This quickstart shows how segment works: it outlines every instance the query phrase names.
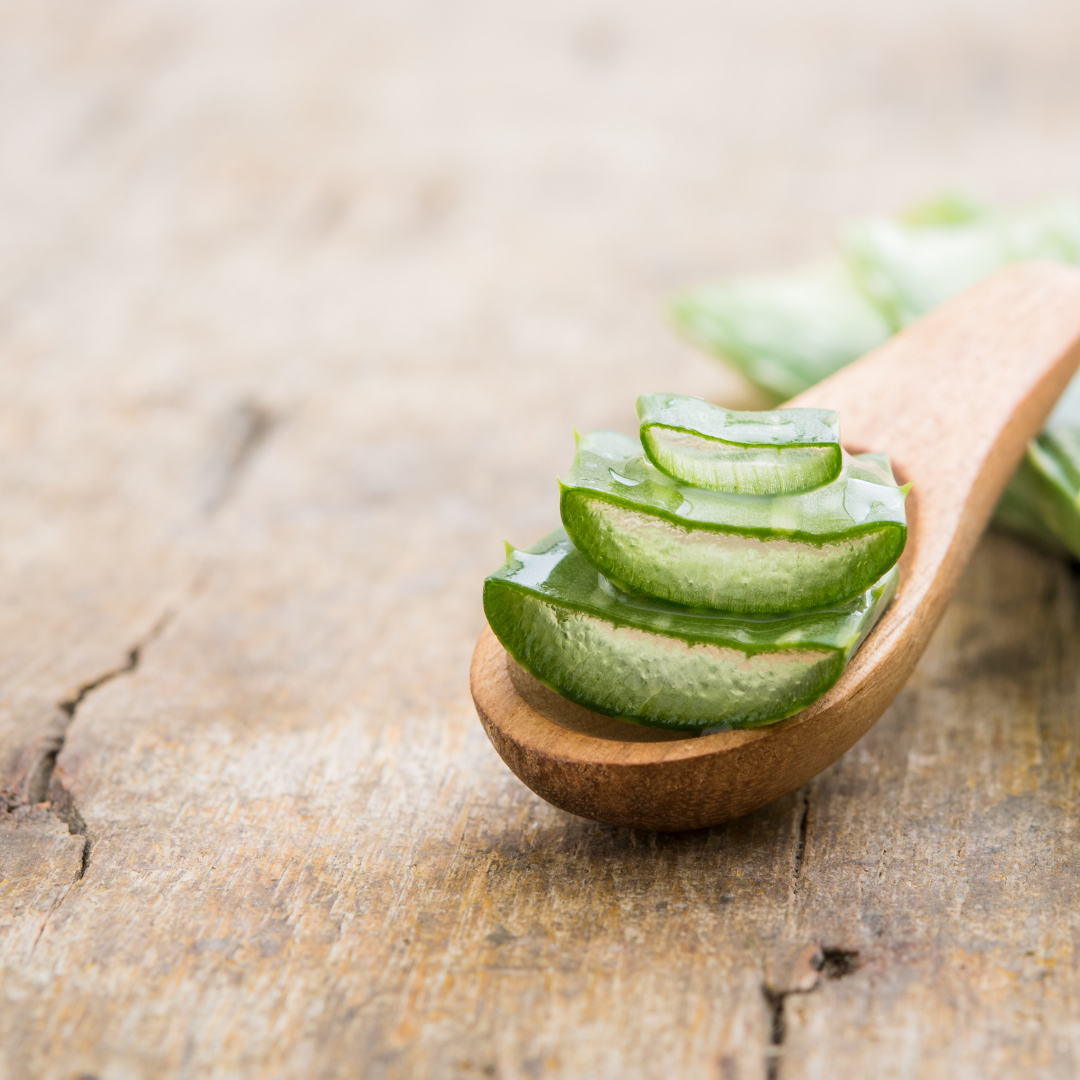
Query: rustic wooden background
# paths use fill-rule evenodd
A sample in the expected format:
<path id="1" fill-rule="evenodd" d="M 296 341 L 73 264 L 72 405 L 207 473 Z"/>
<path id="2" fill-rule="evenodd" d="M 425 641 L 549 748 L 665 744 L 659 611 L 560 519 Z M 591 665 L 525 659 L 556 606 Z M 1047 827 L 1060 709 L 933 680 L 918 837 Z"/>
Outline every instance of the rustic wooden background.
<path id="1" fill-rule="evenodd" d="M 512 778 L 485 741 L 468 697 L 467 662 L 481 622 L 480 579 L 502 559 L 501 539 L 531 543 L 556 522 L 556 476 L 571 459 L 571 426 L 631 428 L 635 395 L 660 388 L 750 405 L 750 389 L 680 343 L 663 323 L 664 296 L 709 273 L 785 266 L 822 251 L 841 216 L 894 208 L 951 184 L 1013 204 L 1080 187 L 1080 7 L 1065 0 L 814 0 L 520 0 L 276 1 L 3 0 L 0 20 L 0 1078 L 284 1077 L 457 1078 L 1072 1078 L 1080 1071 L 1079 582 L 1072 568 L 1003 537 L 986 538 L 916 678 L 863 743 L 805 789 L 731 826 L 683 835 L 636 834 L 575 819 L 542 803 Z"/>

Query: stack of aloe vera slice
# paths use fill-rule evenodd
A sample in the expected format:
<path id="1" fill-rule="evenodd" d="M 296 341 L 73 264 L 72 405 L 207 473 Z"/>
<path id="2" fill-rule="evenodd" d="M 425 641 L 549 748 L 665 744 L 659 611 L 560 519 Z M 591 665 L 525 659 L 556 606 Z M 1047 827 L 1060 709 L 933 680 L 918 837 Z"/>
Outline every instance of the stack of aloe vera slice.
<path id="1" fill-rule="evenodd" d="M 788 274 L 736 278 L 692 289 L 676 299 L 673 318 L 687 336 L 737 367 L 752 382 L 778 398 L 792 397 L 865 353 L 943 301 L 1009 263 L 1029 259 L 1049 259 L 1080 265 L 1080 204 L 1064 198 L 1017 213 L 1002 214 L 963 197 L 944 196 L 899 218 L 878 217 L 851 222 L 841 230 L 837 254 L 822 264 Z M 996 523 L 1080 559 L 1080 375 L 1028 451 L 997 509 Z"/>
<path id="2" fill-rule="evenodd" d="M 484 582 L 484 608 L 493 632 L 518 663 L 551 689 L 587 708 L 632 722 L 696 733 L 771 724 L 804 708 L 830 688 L 890 602 L 898 584 L 896 564 L 906 541 L 904 497 L 883 454 L 848 455 L 841 450 L 837 414 L 824 410 L 797 409 L 755 413 L 730 412 L 695 398 L 651 393 L 638 400 L 641 440 L 604 430 L 579 438 L 574 466 L 561 485 L 562 528 L 524 551 L 507 546 L 507 562 Z"/>

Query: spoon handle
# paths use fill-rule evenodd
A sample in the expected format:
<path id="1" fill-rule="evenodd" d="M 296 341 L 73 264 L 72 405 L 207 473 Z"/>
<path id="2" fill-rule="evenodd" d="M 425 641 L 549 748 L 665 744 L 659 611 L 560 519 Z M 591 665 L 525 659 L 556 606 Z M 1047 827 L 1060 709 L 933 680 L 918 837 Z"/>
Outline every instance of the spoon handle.
<path id="1" fill-rule="evenodd" d="M 871 691 L 884 702 L 873 719 L 886 707 L 909 676 L 937 624 L 1011 474 L 1080 363 L 1080 270 L 1051 263 L 1027 263 L 1006 269 L 942 307 L 851 366 L 792 400 L 790 406 L 828 407 L 840 411 L 842 440 L 849 449 L 887 451 L 900 481 L 913 483 L 908 500 L 909 540 L 901 565 L 901 585 L 893 606 L 836 687 L 812 712 L 823 710 Z"/>

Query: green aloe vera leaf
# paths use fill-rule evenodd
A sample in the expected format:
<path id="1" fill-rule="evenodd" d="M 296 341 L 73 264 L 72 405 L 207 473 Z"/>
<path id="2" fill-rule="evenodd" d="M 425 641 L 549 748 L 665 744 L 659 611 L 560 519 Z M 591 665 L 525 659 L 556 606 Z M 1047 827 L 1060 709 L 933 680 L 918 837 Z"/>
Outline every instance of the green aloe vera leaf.
<path id="1" fill-rule="evenodd" d="M 891 601 L 898 580 L 895 568 L 856 599 L 829 609 L 770 618 L 697 613 L 625 594 L 604 580 L 573 545 L 563 530 L 558 530 L 525 552 L 508 548 L 507 563 L 484 581 L 484 610 L 492 630 L 518 663 L 557 693 L 594 711 L 645 725 L 696 733 L 769 724 L 800 711 L 828 690 Z"/>
<path id="2" fill-rule="evenodd" d="M 1067 554 L 1069 549 L 1047 522 L 1059 516 L 1060 501 L 1046 480 L 1035 468 L 1026 457 L 1010 480 L 995 510 L 993 525 L 1019 535 L 1055 554 Z"/>
<path id="3" fill-rule="evenodd" d="M 1080 559 L 1080 375 L 1072 380 L 1051 414 L 1042 432 L 1029 446 L 1025 458 L 1011 480 L 995 512 L 994 524 L 1025 536 L 1051 549 L 1068 552 Z"/>
<path id="4" fill-rule="evenodd" d="M 561 487 L 561 513 L 564 526 L 577 547 L 598 570 L 625 590 L 689 607 L 757 614 L 792 612 L 843 602 L 863 592 L 898 560 L 906 541 L 905 492 L 896 486 L 885 455 L 845 455 L 840 477 L 830 484 L 796 495 L 756 496 L 722 493 L 682 484 L 659 471 L 645 458 L 639 441 L 615 432 L 598 431 L 579 439 L 575 464 Z"/>
<path id="5" fill-rule="evenodd" d="M 936 226 L 910 226 L 882 216 L 851 223 L 841 231 L 841 248 L 855 277 L 895 329 L 903 328 L 939 304 L 997 270 L 1007 261 L 1007 248 L 999 223 L 995 220 Z"/>
<path id="6" fill-rule="evenodd" d="M 1029 444 L 1022 465 L 1008 485 L 1015 497 L 1019 490 L 1028 506 L 1033 510 L 1046 531 L 1068 550 L 1075 553 L 1080 550 L 1080 509 L 1077 489 L 1055 459 L 1042 448 L 1040 439 Z"/>
<path id="7" fill-rule="evenodd" d="M 1054 200 L 1015 214 L 996 213 L 954 200 L 925 206 L 901 220 L 881 216 L 851 223 L 841 231 L 840 248 L 856 280 L 896 329 L 902 328 L 941 303 L 1011 262 L 1043 258 L 1080 263 L 1080 205 L 1069 199 Z"/>
<path id="8" fill-rule="evenodd" d="M 760 495 L 791 493 L 813 489 L 838 478 L 841 468 L 838 413 L 826 409 L 794 409 L 752 412 L 730 411 L 695 397 L 656 393 L 642 395 L 637 402 L 642 447 L 650 461 L 664 473 L 685 483 L 718 491 Z"/>
<path id="9" fill-rule="evenodd" d="M 1053 459 L 1068 479 L 1070 488 L 1076 490 L 1080 489 L 1080 375 L 1071 381 L 1049 417 L 1037 441 L 1041 449 Z"/>
<path id="10" fill-rule="evenodd" d="M 686 291 L 675 300 L 672 313 L 676 326 L 692 341 L 735 366 L 751 382 L 782 400 L 796 395 L 885 341 L 893 329 L 869 301 L 840 260 L 834 259 L 795 273 L 739 277 Z"/>
<path id="11" fill-rule="evenodd" d="M 1080 203 L 1067 197 L 1045 202 L 1022 212 L 1005 216 L 1003 225 L 1010 261 L 1047 259 L 1080 265 Z"/>
<path id="12" fill-rule="evenodd" d="M 899 220 L 904 224 L 911 226 L 938 226 L 962 224 L 993 216 L 994 212 L 992 208 L 966 193 L 946 191 L 939 194 L 930 199 L 911 207 L 900 215 Z"/>

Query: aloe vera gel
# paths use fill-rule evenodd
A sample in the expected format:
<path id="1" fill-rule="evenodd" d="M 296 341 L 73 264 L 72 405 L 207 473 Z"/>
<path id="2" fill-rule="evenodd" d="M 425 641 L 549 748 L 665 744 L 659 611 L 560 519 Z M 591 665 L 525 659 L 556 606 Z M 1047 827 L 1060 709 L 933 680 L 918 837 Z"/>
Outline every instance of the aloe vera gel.
<path id="1" fill-rule="evenodd" d="M 893 597 L 897 575 L 895 567 L 863 594 L 833 608 L 757 620 L 718 611 L 695 611 L 629 594 L 607 582 L 575 547 L 562 529 L 526 551 L 510 550 L 506 564 L 485 582 L 484 607 L 493 631 L 521 665 L 565 697 L 593 710 L 648 725 L 698 732 L 768 724 L 807 707 L 836 681 L 848 660 Z"/>
<path id="2" fill-rule="evenodd" d="M 898 584 L 895 565 L 905 541 L 904 490 L 896 485 L 885 456 L 841 454 L 837 415 L 816 409 L 734 414 L 696 399 L 648 394 L 638 401 L 642 441 L 608 431 L 579 438 L 575 465 L 561 486 L 563 527 L 529 549 L 508 548 L 506 564 L 484 582 L 484 608 L 494 633 L 519 663 L 547 686 L 586 708 L 632 722 L 696 733 L 769 724 L 801 710 L 829 689 L 889 603 Z M 670 430 L 679 435 L 659 456 L 656 447 Z M 773 493 L 744 492 L 766 485 Z M 709 485 L 687 482 L 693 475 Z"/>
<path id="3" fill-rule="evenodd" d="M 679 395 L 645 394 L 637 402 L 642 447 L 652 464 L 675 480 L 722 492 L 764 495 L 804 492 L 836 479 L 842 470 L 838 414 L 821 409 L 792 409 L 767 412 L 737 412 L 719 408 L 698 398 Z"/>
<path id="4" fill-rule="evenodd" d="M 574 543 L 597 569 L 626 590 L 687 606 L 755 614 L 777 614 L 841 603 L 864 591 L 896 562 L 905 542 L 904 496 L 893 480 L 886 458 L 876 455 L 848 456 L 835 481 L 794 495 L 750 496 L 719 492 L 673 480 L 648 462 L 637 439 L 601 430 L 580 439 L 575 464 L 562 486 L 561 509 L 563 524 Z"/>

